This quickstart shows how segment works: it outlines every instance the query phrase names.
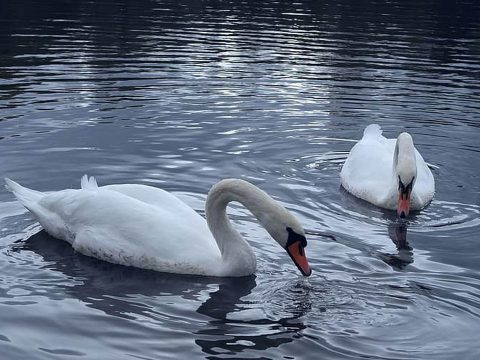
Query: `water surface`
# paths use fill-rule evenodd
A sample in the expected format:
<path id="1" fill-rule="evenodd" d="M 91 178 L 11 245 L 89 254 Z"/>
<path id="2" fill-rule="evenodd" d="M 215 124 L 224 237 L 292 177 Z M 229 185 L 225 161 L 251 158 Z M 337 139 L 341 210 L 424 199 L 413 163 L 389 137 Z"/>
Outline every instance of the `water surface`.
<path id="1" fill-rule="evenodd" d="M 207 190 L 222 177 L 239 177 L 255 183 L 295 213 L 309 233 L 307 250 L 314 273 L 308 280 L 302 277 L 283 250 L 274 243 L 246 209 L 234 204 L 230 210 L 232 220 L 258 254 L 257 275 L 236 280 L 162 274 L 113 265 L 77 254 L 67 244 L 49 237 L 7 191 L 0 191 L 0 351 L 5 359 L 177 359 L 181 358 L 336 359 L 477 359 L 480 355 L 477 344 L 480 327 L 480 268 L 478 246 L 480 223 L 479 155 L 480 119 L 480 6 L 475 1 L 429 2 L 274 1 L 121 1 L 0 2 L 0 174 L 41 191 L 77 187 L 84 172 L 96 176 L 99 184 L 131 182 L 159 186 L 178 195 L 202 215 Z M 351 147 L 369 123 L 380 123 L 387 138 L 408 130 L 435 175 L 436 193 L 433 202 L 402 225 L 393 214 L 355 199 L 340 188 L 339 171 Z"/>

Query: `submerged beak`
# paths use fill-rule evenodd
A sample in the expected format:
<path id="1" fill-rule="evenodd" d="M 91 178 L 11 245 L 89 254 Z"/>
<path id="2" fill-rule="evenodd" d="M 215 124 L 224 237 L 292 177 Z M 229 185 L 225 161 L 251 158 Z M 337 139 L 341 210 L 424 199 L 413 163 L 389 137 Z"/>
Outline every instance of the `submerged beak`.
<path id="1" fill-rule="evenodd" d="M 399 191 L 399 196 L 397 208 L 397 215 L 402 218 L 404 218 L 409 215 L 410 205 L 410 191 L 406 191 L 406 192 Z"/>
<path id="2" fill-rule="evenodd" d="M 304 276 L 310 276 L 312 272 L 307 259 L 304 247 L 300 241 L 296 241 L 289 246 L 285 249 L 298 268 Z"/>

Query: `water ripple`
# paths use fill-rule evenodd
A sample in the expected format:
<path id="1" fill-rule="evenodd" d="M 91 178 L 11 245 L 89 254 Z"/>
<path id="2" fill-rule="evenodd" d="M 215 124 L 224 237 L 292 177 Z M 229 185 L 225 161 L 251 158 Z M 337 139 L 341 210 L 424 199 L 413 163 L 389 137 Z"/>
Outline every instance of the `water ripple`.
<path id="1" fill-rule="evenodd" d="M 7 50 L 0 54 L 0 130 L 1 174 L 43 191 L 77 187 L 84 172 L 96 176 L 100 184 L 132 182 L 162 187 L 177 194 L 202 215 L 207 190 L 222 177 L 237 177 L 253 181 L 297 215 L 307 230 L 309 260 L 314 272 L 308 280 L 300 277 L 294 264 L 244 208 L 235 203 L 228 209 L 234 224 L 254 248 L 259 262 L 256 276 L 240 279 L 216 279 L 158 274 L 113 265 L 79 255 L 66 243 L 50 238 L 8 192 L 0 192 L 0 337 L 3 358 L 12 359 L 44 359 L 48 357 L 143 358 L 270 358 L 475 359 L 480 356 L 476 344 L 480 304 L 479 264 L 476 250 L 480 208 L 478 203 L 479 71 L 478 30 L 480 7 L 475 1 L 463 0 L 454 3 L 423 1 L 414 6 L 398 0 L 360 5 L 350 1 L 282 2 L 106 1 L 19 4 L 5 1 L 0 12 L 0 45 Z M 339 171 L 351 147 L 369 123 L 380 123 L 388 134 L 409 130 L 423 156 L 432 166 L 437 188 L 432 204 L 400 223 L 393 212 L 379 209 L 348 195 L 340 186 Z"/>

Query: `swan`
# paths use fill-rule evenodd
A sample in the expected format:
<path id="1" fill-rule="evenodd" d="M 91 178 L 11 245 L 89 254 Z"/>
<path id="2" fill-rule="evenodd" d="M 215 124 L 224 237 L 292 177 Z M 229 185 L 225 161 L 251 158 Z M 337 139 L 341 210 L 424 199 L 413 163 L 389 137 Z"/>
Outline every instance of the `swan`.
<path id="1" fill-rule="evenodd" d="M 22 205 L 28 209 L 51 236 L 67 241 L 76 251 L 108 262 L 163 272 L 223 277 L 230 276 L 234 277 L 252 275 L 256 268 L 256 257 L 251 247 L 234 228 L 228 218 L 226 210 L 229 202 L 238 201 L 250 210 L 268 232 L 286 251 L 304 276 L 310 276 L 311 270 L 305 252 L 307 244 L 304 230 L 297 219 L 281 205 L 260 189 L 247 181 L 236 179 L 224 179 L 213 186 L 208 194 L 206 202 L 206 220 L 185 203 L 172 194 L 159 188 L 137 184 L 123 184 L 98 186 L 95 178 L 84 175 L 81 180 L 81 188 L 45 193 L 26 188 L 11 180 L 6 178 L 6 188 L 12 192 Z"/>
<path id="2" fill-rule="evenodd" d="M 371 124 L 365 128 L 362 139 L 353 146 L 340 172 L 342 186 L 350 193 L 377 206 L 388 209 L 396 210 L 399 217 L 404 218 L 409 215 L 410 210 L 419 210 L 426 206 L 433 198 L 435 190 L 434 178 L 429 168 L 420 154 L 415 148 L 412 137 L 409 133 L 403 132 L 395 139 L 388 139 L 384 137 L 380 126 L 376 124 Z"/>

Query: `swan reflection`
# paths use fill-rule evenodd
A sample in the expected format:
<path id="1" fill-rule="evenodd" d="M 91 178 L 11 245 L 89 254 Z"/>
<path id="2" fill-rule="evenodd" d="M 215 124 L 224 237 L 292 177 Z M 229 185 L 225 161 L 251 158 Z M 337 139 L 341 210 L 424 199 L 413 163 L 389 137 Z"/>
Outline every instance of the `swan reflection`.
<path id="1" fill-rule="evenodd" d="M 398 269 L 402 269 L 413 262 L 413 249 L 410 245 L 407 239 L 407 233 L 408 223 L 401 219 L 397 219 L 389 222 L 388 227 L 388 234 L 390 238 L 395 245 L 397 249 L 397 253 L 393 254 L 381 253 L 381 259 L 391 266 Z"/>
<path id="2" fill-rule="evenodd" d="M 275 292 L 275 297 L 284 296 L 280 301 L 290 304 L 279 310 L 263 296 L 259 297 L 251 292 L 258 286 L 256 277 L 224 278 L 205 277 L 162 273 L 107 263 L 75 252 L 68 243 L 52 238 L 43 230 L 24 241 L 17 243 L 12 251 L 32 251 L 42 257 L 42 268 L 59 272 L 69 278 L 67 283 L 62 282 L 55 286 L 61 290 L 53 295 L 58 299 L 59 294 L 66 298 L 72 297 L 78 299 L 89 307 L 99 310 L 108 315 L 141 323 L 145 321 L 152 323 L 163 330 L 177 330 L 170 327 L 184 326 L 183 331 L 191 332 L 193 342 L 206 354 L 241 352 L 245 348 L 260 350 L 278 346 L 282 344 L 295 341 L 299 332 L 306 328 L 301 318 L 311 309 L 310 288 L 303 278 L 281 284 L 277 289 L 267 285 L 267 293 Z M 183 322 L 169 321 L 164 318 L 183 318 Z M 273 306 L 276 316 L 265 315 L 265 310 L 270 313 Z"/>
<path id="3" fill-rule="evenodd" d="M 413 262 L 413 249 L 407 239 L 407 232 L 409 223 L 415 221 L 417 216 L 416 212 L 410 213 L 409 218 L 405 219 L 399 218 L 395 211 L 382 209 L 356 197 L 347 192 L 341 185 L 340 188 L 340 194 L 342 198 L 345 213 L 349 221 L 355 221 L 358 223 L 366 223 L 379 229 L 383 235 L 385 223 L 388 223 L 387 228 L 388 236 L 394 244 L 397 250 L 397 253 L 390 253 L 380 252 L 378 255 L 380 259 L 394 268 L 398 269 L 402 269 Z M 369 220 L 365 220 L 366 216 Z"/>
<path id="4" fill-rule="evenodd" d="M 389 236 L 399 251 L 404 250 L 412 250 L 412 248 L 409 244 L 407 240 L 407 223 L 404 221 L 396 221 L 388 223 L 388 232 Z"/>

